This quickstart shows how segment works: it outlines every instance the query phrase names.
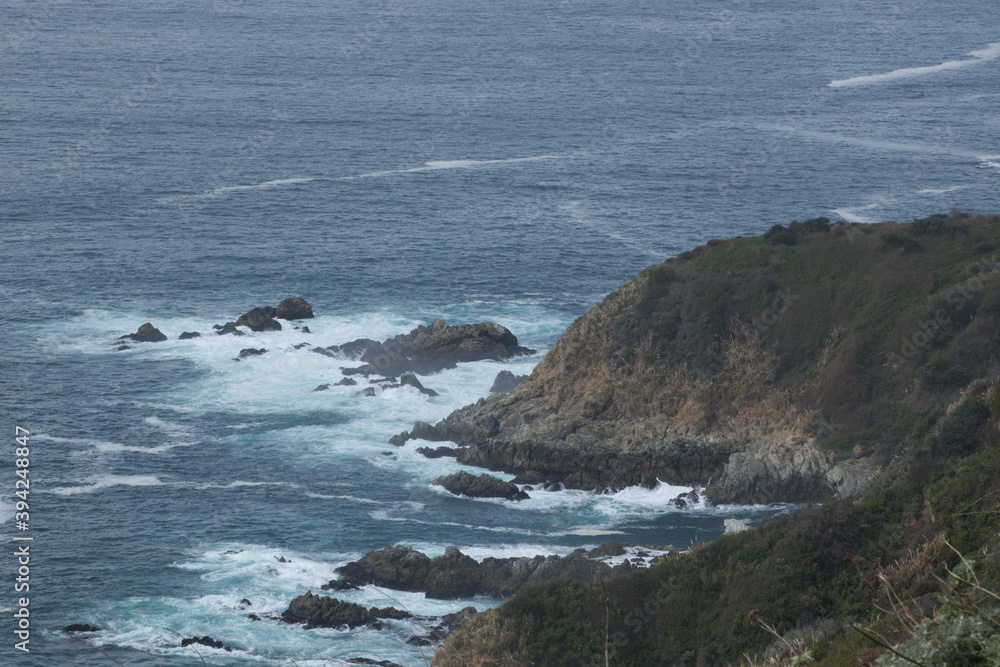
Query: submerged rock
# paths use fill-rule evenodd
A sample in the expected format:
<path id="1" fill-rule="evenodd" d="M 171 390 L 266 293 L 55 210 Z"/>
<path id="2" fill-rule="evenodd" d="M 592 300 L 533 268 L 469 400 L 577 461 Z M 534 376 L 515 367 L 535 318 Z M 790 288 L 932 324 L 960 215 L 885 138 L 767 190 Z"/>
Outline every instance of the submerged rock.
<path id="1" fill-rule="evenodd" d="M 428 447 L 420 447 L 415 450 L 426 458 L 435 459 L 445 457 L 456 457 L 464 450 L 445 446 L 439 446 L 439 447 L 432 449 Z M 391 438 L 389 443 L 392 443 Z"/>
<path id="2" fill-rule="evenodd" d="M 225 650 L 230 652 L 233 651 L 233 647 L 222 642 L 214 639 L 207 635 L 202 637 L 184 638 L 181 642 L 181 647 L 185 647 L 194 644 L 198 644 L 213 648 Z"/>
<path id="3" fill-rule="evenodd" d="M 349 378 L 343 378 L 335 384 L 339 386 L 357 386 L 357 381 L 353 379 Z"/>
<path id="4" fill-rule="evenodd" d="M 424 387 L 413 373 L 403 373 L 400 377 L 399 385 L 404 386 L 412 386 L 424 394 L 433 397 L 438 396 L 438 392 Z"/>
<path id="5" fill-rule="evenodd" d="M 326 383 L 328 384 L 322 384 L 317 386 L 313 391 L 314 392 L 324 391 L 329 389 L 330 388 L 330 384 Z"/>
<path id="6" fill-rule="evenodd" d="M 86 633 L 97 632 L 101 630 L 99 627 L 88 624 L 73 623 L 64 627 L 62 631 L 69 633 Z"/>
<path id="7" fill-rule="evenodd" d="M 268 351 L 264 348 L 244 348 L 239 352 L 238 358 L 242 359 L 247 358 L 253 356 L 258 356 L 262 355 Z"/>
<path id="8" fill-rule="evenodd" d="M 242 336 L 246 335 L 244 332 L 236 328 L 236 322 L 230 322 L 223 325 L 213 325 L 213 329 L 217 329 L 217 335 L 230 335 Z"/>
<path id="9" fill-rule="evenodd" d="M 509 392 L 518 386 L 528 376 L 522 375 L 515 376 L 510 370 L 503 370 L 498 373 L 490 389 L 490 393 L 504 393 Z"/>
<path id="10" fill-rule="evenodd" d="M 201 337 L 201 334 L 198 332 L 185 332 L 180 333 L 179 339 L 184 340 L 196 338 Z"/>
<path id="11" fill-rule="evenodd" d="M 497 498 L 514 499 L 521 493 L 515 484 L 501 480 L 491 475 L 485 473 L 478 476 L 473 475 L 463 470 L 458 473 L 439 477 L 432 481 L 433 485 L 442 487 L 454 494 L 475 498 Z"/>
<path id="12" fill-rule="evenodd" d="M 697 505 L 700 501 L 700 497 L 697 491 L 693 490 L 689 492 L 681 494 L 671 500 L 670 504 L 680 509 L 687 509 L 692 505 Z"/>

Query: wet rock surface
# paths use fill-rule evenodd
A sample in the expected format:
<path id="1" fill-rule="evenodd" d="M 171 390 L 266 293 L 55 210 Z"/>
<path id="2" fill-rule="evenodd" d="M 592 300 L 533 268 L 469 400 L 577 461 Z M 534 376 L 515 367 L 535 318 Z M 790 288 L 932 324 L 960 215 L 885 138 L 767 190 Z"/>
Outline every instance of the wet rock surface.
<path id="1" fill-rule="evenodd" d="M 309 591 L 307 593 L 292 600 L 281 616 L 282 621 L 288 623 L 303 623 L 307 629 L 320 627 L 325 628 L 338 628 L 345 626 L 350 629 L 362 626 L 370 626 L 377 629 L 382 627 L 381 619 L 403 619 L 412 617 L 410 613 L 390 607 L 385 608 L 367 607 L 350 602 L 342 601 L 332 597 L 316 595 Z"/>
<path id="2" fill-rule="evenodd" d="M 522 493 L 515 484 L 501 480 L 489 474 L 473 475 L 463 470 L 458 473 L 439 477 L 432 481 L 433 485 L 442 487 L 456 495 L 462 495 L 473 498 L 485 498 L 526 499 L 526 495 L 519 497 Z"/>

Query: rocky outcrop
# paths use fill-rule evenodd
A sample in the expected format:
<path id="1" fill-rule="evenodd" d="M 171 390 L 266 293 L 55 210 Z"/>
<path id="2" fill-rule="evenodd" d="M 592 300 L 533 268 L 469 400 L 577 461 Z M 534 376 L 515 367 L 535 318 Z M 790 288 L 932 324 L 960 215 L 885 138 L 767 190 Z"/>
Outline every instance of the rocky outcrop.
<path id="1" fill-rule="evenodd" d="M 138 329 L 136 333 L 123 336 L 118 339 L 120 340 L 129 339 L 138 342 L 159 342 L 167 340 L 168 337 L 148 322 L 141 325 Z"/>
<path id="2" fill-rule="evenodd" d="M 706 494 L 713 503 L 765 504 L 793 499 L 798 502 L 819 501 L 832 496 L 833 489 L 827 479 L 831 464 L 829 456 L 818 449 L 813 441 L 803 443 L 789 443 L 752 446 L 746 451 L 732 453 L 725 467 L 721 479 L 706 489 Z"/>
<path id="3" fill-rule="evenodd" d="M 480 595 L 497 598 L 507 597 L 521 587 L 550 579 L 567 578 L 583 581 L 590 581 L 631 571 L 634 567 L 628 561 L 614 567 L 590 558 L 582 548 L 566 556 L 537 556 L 533 558 L 487 558 L 479 563 L 451 546 L 443 555 L 432 559 L 408 547 L 396 546 L 367 554 L 359 560 L 340 567 L 336 571 L 344 578 L 330 583 L 349 581 L 411 592 L 424 592 L 430 599 L 455 599 Z"/>
<path id="4" fill-rule="evenodd" d="M 724 526 L 725 534 L 728 535 L 737 534 L 745 531 L 750 530 L 750 526 L 741 520 L 733 518 L 728 518 L 724 520 Z"/>
<path id="5" fill-rule="evenodd" d="M 213 325 L 219 335 L 230 334 L 241 335 L 244 333 L 236 328 L 244 326 L 255 332 L 282 330 L 282 326 L 276 319 L 292 320 L 296 319 L 313 318 L 312 307 L 301 297 L 293 297 L 281 301 L 277 307 L 269 306 L 257 307 L 239 316 L 235 322 L 229 322 L 223 325 Z"/>
<path id="6" fill-rule="evenodd" d="M 274 319 L 276 309 L 269 307 L 255 308 L 239 317 L 234 324 L 237 327 L 244 326 L 255 332 L 274 330 L 282 330 L 281 324 Z"/>
<path id="7" fill-rule="evenodd" d="M 440 446 L 435 448 L 423 447 L 419 447 L 415 450 L 426 458 L 435 459 L 445 457 L 458 457 L 461 453 L 461 449 L 444 446 Z M 389 443 L 393 443 L 391 439 Z"/>
<path id="8" fill-rule="evenodd" d="M 339 600 L 335 598 L 317 595 L 309 591 L 291 601 L 288 608 L 281 614 L 281 620 L 291 624 L 300 623 L 305 625 L 305 629 L 318 628 L 339 628 L 345 625 L 350 629 L 362 626 L 370 626 L 377 629 L 382 627 L 381 619 L 403 619 L 413 617 L 408 613 L 391 607 L 383 608 L 366 608 L 357 604 Z"/>
<path id="9" fill-rule="evenodd" d="M 510 370 L 503 370 L 498 373 L 490 389 L 490 393 L 506 393 L 511 391 L 529 376 L 523 375 L 515 376 Z"/>
<path id="10" fill-rule="evenodd" d="M 437 320 L 428 326 L 420 326 L 408 333 L 396 336 L 381 343 L 365 339 L 325 349 L 328 354 L 346 356 L 361 351 L 360 361 L 365 362 L 361 367 L 344 369 L 347 374 L 398 376 L 407 372 L 425 375 L 449 368 L 454 368 L 458 363 L 485 360 L 504 360 L 516 356 L 533 354 L 534 350 L 519 346 L 516 336 L 504 327 L 493 322 L 453 326 L 446 325 L 445 320 Z"/>
<path id="11" fill-rule="evenodd" d="M 233 647 L 206 635 L 201 637 L 185 638 L 181 640 L 181 648 L 195 644 L 201 645 L 212 648 L 224 650 L 229 652 L 233 651 Z"/>
<path id="12" fill-rule="evenodd" d="M 240 351 L 237 359 L 244 359 L 249 357 L 258 356 L 265 354 L 268 351 L 264 348 L 245 348 Z"/>
<path id="13" fill-rule="evenodd" d="M 335 384 L 341 386 L 357 386 L 357 381 L 351 378 L 343 378 Z"/>
<path id="14" fill-rule="evenodd" d="M 411 637 L 406 643 L 417 646 L 430 646 L 441 642 L 448 636 L 464 627 L 478 612 L 474 607 L 468 606 L 457 612 L 444 615 L 439 624 L 431 628 L 427 634 Z"/>
<path id="15" fill-rule="evenodd" d="M 871 484 L 880 471 L 879 467 L 867 457 L 858 459 L 847 459 L 836 464 L 827 472 L 827 481 L 836 492 L 837 497 L 843 498 L 860 496 Z"/>
<path id="16" fill-rule="evenodd" d="M 280 302 L 275 310 L 273 317 L 280 319 L 291 320 L 307 319 L 314 317 L 311 305 L 306 302 L 304 298 L 299 296 L 285 299 Z"/>
<path id="17" fill-rule="evenodd" d="M 462 495 L 473 498 L 502 498 L 510 500 L 523 500 L 528 498 L 527 494 L 520 491 L 515 484 L 501 480 L 489 474 L 473 475 L 463 470 L 458 473 L 439 477 L 433 480 L 432 484 L 443 488 L 456 495 Z"/>
<path id="18" fill-rule="evenodd" d="M 185 332 L 180 333 L 179 340 L 186 340 L 200 337 L 202 335 L 198 332 Z"/>
<path id="19" fill-rule="evenodd" d="M 101 628 L 88 624 L 73 623 L 64 627 L 62 631 L 69 633 L 86 633 L 97 632 L 101 630 Z"/>

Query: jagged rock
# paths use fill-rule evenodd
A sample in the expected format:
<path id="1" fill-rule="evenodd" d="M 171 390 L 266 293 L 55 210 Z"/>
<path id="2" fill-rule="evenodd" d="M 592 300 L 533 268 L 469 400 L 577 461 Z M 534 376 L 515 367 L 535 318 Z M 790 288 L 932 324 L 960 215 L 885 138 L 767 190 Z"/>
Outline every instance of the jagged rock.
<path id="1" fill-rule="evenodd" d="M 377 667 L 403 667 L 402 665 L 386 660 L 379 660 L 377 661 L 373 659 L 363 657 L 347 658 L 345 662 L 349 664 L 370 665 Z"/>
<path id="2" fill-rule="evenodd" d="M 357 392 L 357 396 L 366 397 L 373 397 L 377 395 L 376 390 L 372 387 L 368 387 L 361 391 Z"/>
<path id="3" fill-rule="evenodd" d="M 473 475 L 463 470 L 458 473 L 439 477 L 433 480 L 432 485 L 441 486 L 453 494 L 476 498 L 501 498 L 512 499 L 520 493 L 518 488 L 514 483 L 504 481 L 485 473 L 478 476 Z"/>
<path id="4" fill-rule="evenodd" d="M 258 307 L 240 316 L 235 322 L 235 326 L 247 326 L 251 331 L 258 332 L 270 330 L 281 330 L 281 324 L 274 319 L 276 309 L 269 307 Z"/>
<path id="5" fill-rule="evenodd" d="M 865 491 L 880 471 L 880 468 L 869 459 L 848 459 L 834 465 L 827 473 L 827 481 L 835 490 L 838 497 L 843 498 L 858 496 Z"/>
<path id="6" fill-rule="evenodd" d="M 140 326 L 136 333 L 123 336 L 119 339 L 130 339 L 139 342 L 160 342 L 168 339 L 166 335 L 152 325 L 148 322 Z"/>
<path id="7" fill-rule="evenodd" d="M 306 319 L 314 317 L 312 307 L 301 296 L 284 299 L 279 303 L 272 316 L 279 319 L 292 320 Z"/>
<path id="8" fill-rule="evenodd" d="M 743 521 L 733 518 L 728 518 L 724 520 L 725 532 L 726 535 L 735 534 L 749 530 L 750 530 L 750 526 Z"/>
<path id="9" fill-rule="evenodd" d="M 345 579 L 330 580 L 329 582 L 321 586 L 321 590 L 333 590 L 337 591 L 352 590 L 356 590 L 361 587 L 354 581 L 345 578 Z"/>
<path id="10" fill-rule="evenodd" d="M 329 389 L 330 388 L 330 384 L 326 383 L 327 384 L 322 384 L 317 386 L 313 391 L 314 392 L 324 391 Z"/>
<path id="11" fill-rule="evenodd" d="M 247 618 L 252 621 L 260 621 L 261 619 L 257 614 L 253 613 L 247 615 Z"/>
<path id="12" fill-rule="evenodd" d="M 555 578 L 569 578 L 587 582 L 631 571 L 635 567 L 630 563 L 624 563 L 613 568 L 605 563 L 589 558 L 584 550 L 580 549 L 567 556 L 537 556 L 533 558 L 487 558 L 478 563 L 454 548 L 447 549 L 444 555 L 431 559 L 424 554 L 402 546 L 395 546 L 366 554 L 362 559 L 337 568 L 338 574 L 351 581 L 367 583 L 397 590 L 426 593 L 427 597 L 437 599 L 455 599 L 478 594 L 496 598 L 507 597 L 521 587 Z"/>
<path id="13" fill-rule="evenodd" d="M 405 444 L 409 438 L 409 434 L 407 431 L 403 431 L 403 432 L 397 435 L 391 437 L 388 442 L 393 445 L 399 447 L 405 445 Z"/>
<path id="14" fill-rule="evenodd" d="M 207 635 L 202 637 L 184 638 L 181 642 L 181 647 L 185 647 L 194 644 L 198 644 L 213 648 L 225 650 L 231 652 L 233 647 L 222 642 L 214 639 Z"/>
<path id="15" fill-rule="evenodd" d="M 299 330 L 303 333 L 311 333 L 311 331 L 309 327 L 308 326 L 304 326 Z"/>
<path id="16" fill-rule="evenodd" d="M 252 604 L 250 600 L 246 598 L 242 598 L 239 604 L 239 608 L 244 609 L 245 609 L 252 606 Z"/>
<path id="17" fill-rule="evenodd" d="M 372 339 L 362 338 L 339 345 L 330 346 L 326 348 L 316 348 L 314 351 L 320 352 L 328 356 L 344 358 L 355 360 L 361 358 L 369 347 L 380 344 Z"/>
<path id="18" fill-rule="evenodd" d="M 686 509 L 691 505 L 697 505 L 700 501 L 699 494 L 694 490 L 686 493 L 680 494 L 669 502 L 670 504 L 680 509 Z"/>
<path id="19" fill-rule="evenodd" d="M 407 334 L 401 334 L 382 343 L 369 342 L 360 358 L 365 364 L 357 368 L 344 369 L 344 373 L 368 375 L 378 374 L 396 376 L 408 371 L 424 375 L 455 367 L 457 363 L 490 359 L 498 361 L 525 354 L 533 354 L 534 350 L 519 346 L 516 336 L 504 327 L 492 322 L 448 327 L 443 320 L 437 320 L 430 325 L 418 327 Z"/>
<path id="20" fill-rule="evenodd" d="M 433 449 L 426 447 L 419 447 L 416 451 L 425 457 L 431 459 L 435 459 L 445 457 L 457 457 L 460 453 L 460 449 L 453 448 L 446 446 L 440 446 Z M 395 444 L 391 438 L 390 443 Z"/>
<path id="21" fill-rule="evenodd" d="M 378 619 L 403 619 L 413 617 L 408 613 L 391 607 L 383 608 L 366 608 L 360 605 L 314 594 L 309 592 L 292 600 L 281 616 L 281 620 L 287 623 L 302 623 L 309 629 L 317 627 L 338 628 L 345 625 L 350 629 L 367 625 L 377 629 L 383 626 Z"/>
<path id="22" fill-rule="evenodd" d="M 524 375 L 515 376 L 510 370 L 503 370 L 498 373 L 490 389 L 490 393 L 504 393 L 509 392 L 519 385 L 528 376 Z"/>
<path id="23" fill-rule="evenodd" d="M 351 378 L 343 378 L 335 384 L 339 386 L 353 386 L 357 385 L 357 381 Z"/>
<path id="24" fill-rule="evenodd" d="M 763 504 L 778 502 L 806 502 L 822 500 L 832 495 L 832 487 L 826 476 L 831 467 L 828 455 L 819 450 L 812 441 L 801 443 L 766 444 L 750 447 L 747 451 L 735 452 L 730 456 L 720 480 L 705 489 L 706 496 L 714 503 Z"/>
<path id="25" fill-rule="evenodd" d="M 244 332 L 236 328 L 236 322 L 229 322 L 224 325 L 213 325 L 213 329 L 217 329 L 217 335 L 226 335 L 230 334 L 238 336 L 242 336 L 246 335 Z"/>
<path id="26" fill-rule="evenodd" d="M 434 397 L 440 395 L 435 391 L 424 387 L 413 373 L 403 373 L 400 377 L 399 384 L 411 386 L 417 389 L 422 393 L 429 396 Z"/>
<path id="27" fill-rule="evenodd" d="M 268 351 L 263 348 L 243 348 L 238 355 L 240 359 L 242 359 L 253 356 L 258 356 L 262 355 Z"/>
<path id="28" fill-rule="evenodd" d="M 626 553 L 626 548 L 633 546 L 633 545 L 626 543 L 611 541 L 591 550 L 587 554 L 589 558 L 604 558 L 621 556 Z"/>
<path id="29" fill-rule="evenodd" d="M 201 337 L 201 334 L 198 332 L 182 332 L 179 337 L 180 340 L 184 340 L 196 338 Z"/>
<path id="30" fill-rule="evenodd" d="M 62 631 L 69 633 L 86 633 L 97 632 L 101 630 L 100 628 L 89 624 L 74 623 L 64 627 Z"/>

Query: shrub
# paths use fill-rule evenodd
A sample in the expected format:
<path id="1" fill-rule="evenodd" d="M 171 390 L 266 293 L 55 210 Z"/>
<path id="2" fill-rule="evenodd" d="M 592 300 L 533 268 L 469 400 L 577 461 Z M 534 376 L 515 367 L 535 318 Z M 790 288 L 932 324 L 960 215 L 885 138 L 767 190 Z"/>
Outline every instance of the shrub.
<path id="1" fill-rule="evenodd" d="M 902 248 L 905 254 L 910 254 L 924 251 L 923 246 L 918 242 L 912 239 L 902 237 L 894 233 L 890 233 L 882 236 L 883 242 L 888 246 L 894 248 Z"/>
<path id="2" fill-rule="evenodd" d="M 911 224 L 910 231 L 913 235 L 920 236 L 920 235 L 936 237 L 948 235 L 953 235 L 958 231 L 967 232 L 964 226 L 949 221 L 948 216 L 944 214 L 934 214 L 926 218 L 914 220 Z"/>
<path id="3" fill-rule="evenodd" d="M 955 457 L 963 457 L 975 452 L 978 447 L 978 433 L 981 427 L 989 420 L 990 410 L 984 401 L 977 398 L 965 400 L 944 422 L 934 448 L 934 455 L 939 458 Z"/>

